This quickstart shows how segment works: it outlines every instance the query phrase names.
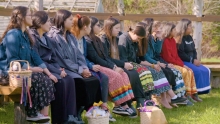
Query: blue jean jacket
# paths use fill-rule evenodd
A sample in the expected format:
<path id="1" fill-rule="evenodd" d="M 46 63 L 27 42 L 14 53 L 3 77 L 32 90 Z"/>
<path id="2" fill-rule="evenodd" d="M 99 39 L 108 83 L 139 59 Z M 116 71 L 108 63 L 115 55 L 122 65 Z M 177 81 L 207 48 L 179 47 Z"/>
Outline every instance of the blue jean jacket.
<path id="1" fill-rule="evenodd" d="M 42 68 L 46 68 L 45 64 L 43 62 L 37 53 L 35 52 L 30 44 L 30 42 L 27 34 L 22 32 L 20 29 L 12 29 L 8 31 L 3 40 L 0 47 L 0 51 L 2 52 L 0 56 L 0 67 L 1 71 L 6 74 L 9 67 L 10 62 L 14 60 L 27 60 L 31 66 L 38 66 Z M 26 64 L 25 63 L 21 63 L 21 66 L 25 68 L 26 66 Z"/>

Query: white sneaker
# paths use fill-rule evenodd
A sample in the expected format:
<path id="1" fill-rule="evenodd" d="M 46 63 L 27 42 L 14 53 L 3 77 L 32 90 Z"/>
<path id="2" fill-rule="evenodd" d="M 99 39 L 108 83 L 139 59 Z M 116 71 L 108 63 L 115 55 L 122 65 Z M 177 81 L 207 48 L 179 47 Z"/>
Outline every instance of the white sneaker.
<path id="1" fill-rule="evenodd" d="M 26 120 L 30 122 L 43 123 L 49 122 L 50 118 L 49 116 L 45 116 L 42 114 L 38 113 L 37 116 L 33 117 L 26 117 Z"/>

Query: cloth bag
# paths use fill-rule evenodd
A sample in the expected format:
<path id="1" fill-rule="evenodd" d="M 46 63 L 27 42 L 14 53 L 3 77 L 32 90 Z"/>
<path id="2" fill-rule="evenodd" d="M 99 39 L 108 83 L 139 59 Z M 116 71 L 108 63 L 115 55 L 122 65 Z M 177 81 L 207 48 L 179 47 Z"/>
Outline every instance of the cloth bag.
<path id="1" fill-rule="evenodd" d="M 149 100 L 144 103 L 144 107 L 139 108 L 140 114 L 140 124 L 168 124 L 168 123 L 164 114 L 162 110 L 157 107 L 156 107 L 154 102 L 150 100 Z M 147 106 L 145 105 L 149 102 L 153 102 L 153 106 Z"/>

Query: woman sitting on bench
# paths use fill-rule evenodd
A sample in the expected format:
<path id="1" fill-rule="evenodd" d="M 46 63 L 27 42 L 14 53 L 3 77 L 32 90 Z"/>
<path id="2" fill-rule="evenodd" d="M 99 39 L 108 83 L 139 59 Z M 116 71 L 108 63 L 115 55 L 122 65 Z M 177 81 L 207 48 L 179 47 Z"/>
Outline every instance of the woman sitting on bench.
<path id="1" fill-rule="evenodd" d="M 92 106 L 94 102 L 99 102 L 101 99 L 101 92 L 100 83 L 98 79 L 96 77 L 92 76 L 91 72 L 90 72 L 85 59 L 83 55 L 79 50 L 75 44 L 77 42 L 75 37 L 72 35 L 70 31 L 73 25 L 73 17 L 71 12 L 67 10 L 62 9 L 57 11 L 53 21 L 53 25 L 50 30 L 47 34 L 48 37 L 52 39 L 54 46 L 53 48 L 56 52 L 57 57 L 57 61 L 60 67 L 64 68 L 66 73 L 73 78 L 74 78 L 76 86 L 76 99 L 77 103 L 78 115 L 79 120 L 81 120 L 81 115 L 84 109 L 87 110 Z"/>
<path id="2" fill-rule="evenodd" d="M 32 25 L 32 18 L 31 20 L 32 15 L 30 10 L 26 7 L 20 6 L 18 6 L 13 9 L 11 18 L 9 24 L 0 41 L 2 41 L 2 46 L 5 50 L 5 58 L 0 60 L 7 60 L 7 63 L 3 64 L 0 64 L 1 68 L 7 68 L 12 60 L 26 60 L 30 63 L 31 67 L 30 69 L 33 73 L 32 74 L 31 86 L 30 91 L 32 103 L 32 107 L 30 107 L 29 102 L 26 107 L 27 115 L 28 117 L 25 119 L 28 121 L 39 123 L 49 122 L 50 118 L 48 115 L 49 113 L 49 106 L 51 102 L 55 99 L 54 95 L 55 89 L 52 80 L 56 83 L 57 79 L 54 75 L 49 72 L 46 66 L 43 62 L 40 57 L 33 49 L 33 44 L 34 44 L 29 35 L 26 28 Z M 27 68 L 27 65 L 21 62 L 22 68 Z"/>
<path id="3" fill-rule="evenodd" d="M 49 18 L 46 12 L 44 11 L 38 11 L 33 14 L 32 18 L 32 22 L 33 24 L 30 29 L 29 32 L 33 41 L 34 41 L 34 49 L 39 55 L 53 75 L 57 76 L 58 82 L 59 83 L 54 84 L 54 85 L 56 89 L 55 95 L 55 99 L 51 104 L 51 110 L 52 122 L 53 124 L 70 123 L 72 122 L 77 123 L 82 123 L 82 121 L 80 121 L 75 118 L 77 115 L 76 101 L 76 97 L 75 82 L 73 78 L 68 75 L 67 74 L 63 68 L 61 68 L 57 62 L 57 58 L 55 52 L 53 48 L 53 41 L 44 34 L 49 31 L 51 26 Z"/>
<path id="4" fill-rule="evenodd" d="M 179 56 L 182 60 L 185 66 L 189 67 L 193 71 L 196 83 L 197 90 L 199 94 L 208 94 L 211 88 L 210 83 L 210 71 L 207 67 L 203 66 L 199 60 L 197 58 L 197 52 L 195 46 L 195 44 L 191 35 L 190 35 L 192 32 L 192 23 L 190 20 L 186 19 L 182 19 L 181 22 L 180 20 L 176 26 L 176 28 L 177 34 L 176 32 L 178 54 Z"/>

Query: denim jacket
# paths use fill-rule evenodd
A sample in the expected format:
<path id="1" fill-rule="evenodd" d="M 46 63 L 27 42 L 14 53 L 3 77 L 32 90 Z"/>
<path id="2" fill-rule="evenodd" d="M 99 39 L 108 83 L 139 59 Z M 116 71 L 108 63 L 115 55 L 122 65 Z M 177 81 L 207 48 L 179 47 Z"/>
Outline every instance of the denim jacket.
<path id="1" fill-rule="evenodd" d="M 38 66 L 42 68 L 46 68 L 46 66 L 43 62 L 39 56 L 33 49 L 28 38 L 28 36 L 25 32 L 24 34 L 20 29 L 12 29 L 8 31 L 1 44 L 1 47 L 0 47 L 2 54 L 1 52 L 0 58 L 1 56 L 0 60 L 1 66 L 0 64 L 0 69 L 2 69 L 2 72 L 7 74 L 7 71 L 9 67 L 10 62 L 14 60 L 24 60 L 28 61 L 31 66 Z M 21 63 L 22 68 L 26 68 L 27 65 L 25 63 Z"/>

